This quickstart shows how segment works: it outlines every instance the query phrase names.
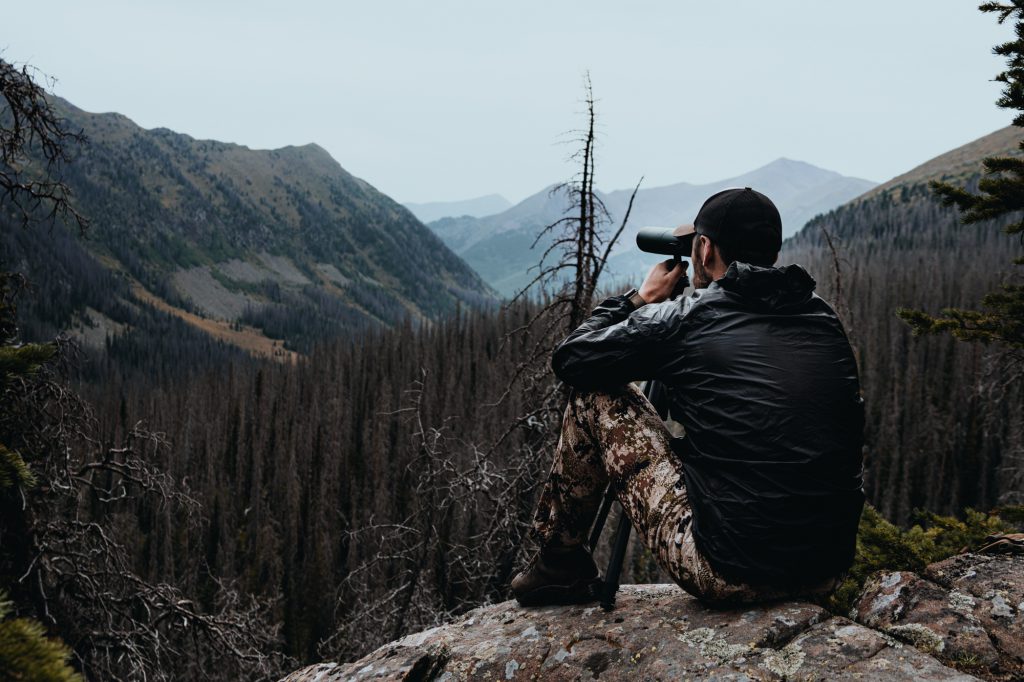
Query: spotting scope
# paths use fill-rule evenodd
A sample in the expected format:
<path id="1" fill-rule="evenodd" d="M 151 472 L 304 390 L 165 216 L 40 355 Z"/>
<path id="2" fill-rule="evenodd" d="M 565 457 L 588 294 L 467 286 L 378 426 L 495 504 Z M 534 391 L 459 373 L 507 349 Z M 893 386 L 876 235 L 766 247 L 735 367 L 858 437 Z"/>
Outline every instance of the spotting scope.
<path id="1" fill-rule="evenodd" d="M 688 225 L 677 228 L 666 228 L 652 227 L 642 228 L 637 232 L 636 240 L 638 248 L 642 251 L 650 253 L 672 256 L 675 267 L 679 266 L 683 257 L 689 258 L 692 235 L 692 229 Z M 678 281 L 671 296 L 672 300 L 682 294 L 689 285 L 689 278 L 684 274 Z"/>
<path id="2" fill-rule="evenodd" d="M 639 230 L 636 237 L 637 247 L 644 252 L 681 257 L 690 257 L 690 241 L 686 239 L 687 235 L 677 235 L 681 228 L 646 227 Z"/>

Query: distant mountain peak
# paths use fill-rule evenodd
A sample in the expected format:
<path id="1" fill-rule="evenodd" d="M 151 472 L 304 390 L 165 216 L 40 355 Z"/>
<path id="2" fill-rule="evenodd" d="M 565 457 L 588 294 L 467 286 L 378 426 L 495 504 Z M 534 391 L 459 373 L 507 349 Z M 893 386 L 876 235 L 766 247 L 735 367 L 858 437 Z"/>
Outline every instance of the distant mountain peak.
<path id="1" fill-rule="evenodd" d="M 780 157 L 761 167 L 764 169 L 801 169 L 812 170 L 817 172 L 834 176 L 842 176 L 840 173 L 820 167 L 805 161 L 784 157 Z"/>
<path id="2" fill-rule="evenodd" d="M 765 167 L 780 166 L 788 166 L 792 165 L 799 166 L 811 166 L 817 168 L 819 168 L 807 162 L 786 157 L 780 157 L 765 165 Z M 819 169 L 822 170 L 826 169 Z"/>
<path id="3" fill-rule="evenodd" d="M 637 193 L 626 230 L 611 255 L 608 272 L 623 275 L 646 272 L 652 262 L 634 247 L 635 230 L 644 225 L 673 225 L 692 220 L 707 197 L 725 188 L 751 186 L 771 197 L 783 215 L 784 237 L 793 234 L 810 219 L 861 194 L 874 186 L 872 182 L 846 176 L 803 162 L 783 157 L 742 175 L 702 184 L 679 183 L 667 186 L 642 187 Z M 539 231 L 565 215 L 566 196 L 543 189 L 499 214 L 476 218 L 468 216 L 449 217 L 431 222 L 430 227 L 455 251 L 465 258 L 490 285 L 505 295 L 510 295 L 530 280 L 529 267 L 535 266 L 548 241 L 531 248 Z M 598 193 L 610 215 L 610 223 L 616 225 L 621 218 L 632 193 L 632 189 Z"/>
<path id="4" fill-rule="evenodd" d="M 765 174 L 782 175 L 793 177 L 799 177 L 804 181 L 812 181 L 828 182 L 845 176 L 835 171 L 822 168 L 811 163 L 786 157 L 780 157 L 764 165 L 737 178 L 739 180 L 750 177 L 757 177 Z"/>

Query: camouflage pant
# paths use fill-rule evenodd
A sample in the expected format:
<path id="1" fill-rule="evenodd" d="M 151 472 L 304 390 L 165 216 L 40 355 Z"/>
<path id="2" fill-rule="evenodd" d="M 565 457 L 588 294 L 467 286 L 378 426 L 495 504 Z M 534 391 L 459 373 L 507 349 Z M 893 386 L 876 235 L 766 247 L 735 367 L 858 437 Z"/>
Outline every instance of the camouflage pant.
<path id="1" fill-rule="evenodd" d="M 827 594 L 839 583 L 836 579 L 798 589 L 783 589 L 730 582 L 717 573 L 694 545 L 691 520 L 692 514 L 680 464 L 670 445 L 671 435 L 653 407 L 636 386 L 631 384 L 605 392 L 575 392 L 566 410 L 551 473 L 543 489 L 533 528 L 541 544 L 579 545 L 585 543 L 607 485 L 611 482 L 627 516 L 661 567 L 687 592 L 709 602 L 739 603 L 793 597 L 819 597 Z"/>

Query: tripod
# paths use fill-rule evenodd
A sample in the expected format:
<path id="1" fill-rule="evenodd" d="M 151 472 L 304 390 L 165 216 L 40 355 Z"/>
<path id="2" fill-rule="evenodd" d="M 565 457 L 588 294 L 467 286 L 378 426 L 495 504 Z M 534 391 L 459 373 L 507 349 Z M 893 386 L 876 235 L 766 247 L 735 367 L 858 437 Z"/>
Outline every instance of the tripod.
<path id="1" fill-rule="evenodd" d="M 619 586 L 620 575 L 632 527 L 630 520 L 623 509 L 615 533 L 612 552 L 601 588 L 601 606 L 604 611 L 614 610 L 616 597 Z M 589 548 L 596 548 L 612 505 L 616 499 L 614 483 L 609 483 L 589 537 Z M 646 381 L 643 393 L 656 409 L 662 419 L 666 419 L 668 414 L 663 385 L 654 381 Z"/>
<path id="2" fill-rule="evenodd" d="M 631 522 L 623 509 L 617 526 L 612 553 L 601 587 L 601 606 L 603 610 L 610 611 L 614 609 L 621 571 L 625 556 L 632 527 Z M 610 483 L 603 499 L 589 539 L 589 547 L 594 548 L 599 539 L 612 504 L 615 500 L 614 484 Z"/>

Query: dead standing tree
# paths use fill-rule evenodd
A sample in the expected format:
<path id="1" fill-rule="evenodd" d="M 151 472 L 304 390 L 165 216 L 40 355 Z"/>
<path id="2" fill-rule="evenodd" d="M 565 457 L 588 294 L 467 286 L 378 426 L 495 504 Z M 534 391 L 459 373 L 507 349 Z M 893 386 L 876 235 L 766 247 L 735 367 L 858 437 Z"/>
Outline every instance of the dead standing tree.
<path id="1" fill-rule="evenodd" d="M 575 133 L 579 149 L 569 157 L 580 165 L 577 176 L 553 188 L 552 193 L 566 195 L 568 205 L 563 216 L 539 230 L 531 248 L 554 236 L 539 258 L 537 272 L 528 284 L 513 297 L 510 306 L 539 292 L 540 305 L 524 323 L 506 335 L 506 342 L 516 339 L 521 344 L 525 338 L 531 350 L 519 364 L 500 402 L 513 390 L 524 391 L 533 397 L 529 402 L 535 408 L 524 415 L 498 441 L 499 445 L 508 433 L 526 424 L 558 422 L 564 409 L 568 392 L 554 381 L 550 373 L 549 358 L 554 346 L 589 317 L 599 282 L 612 250 L 621 236 L 629 219 L 642 177 L 632 191 L 621 221 L 614 233 L 608 236 L 605 228 L 612 223 L 612 217 L 595 189 L 596 163 L 596 105 L 589 74 L 584 77 L 586 126 Z M 556 431 L 541 448 L 550 450 L 558 438 Z"/>
<path id="2" fill-rule="evenodd" d="M 564 194 L 569 201 L 564 216 L 540 230 L 532 245 L 533 249 L 548 236 L 554 235 L 555 239 L 546 247 L 536 267 L 538 271 L 529 284 L 516 294 L 512 301 L 525 297 L 536 285 L 546 294 L 552 289 L 556 290 L 543 307 L 541 317 L 554 313 L 556 321 L 566 323 L 560 330 L 567 333 L 577 327 L 589 316 L 599 280 L 611 251 L 625 228 L 642 178 L 632 192 L 621 222 L 613 235 L 607 237 L 604 228 L 611 223 L 611 217 L 604 203 L 594 189 L 595 170 L 596 122 L 595 101 L 588 73 L 585 80 L 586 127 L 579 131 L 577 141 L 580 147 L 570 158 L 580 164 L 580 171 L 573 179 L 552 189 L 552 194 Z M 550 263 L 545 262 L 554 253 L 558 259 Z"/>
<path id="3" fill-rule="evenodd" d="M 517 519 L 520 541 L 514 549 L 520 562 L 528 555 L 521 546 L 528 536 L 537 495 L 558 440 L 562 416 L 570 394 L 568 387 L 555 380 L 550 370 L 550 355 L 556 345 L 590 316 L 600 279 L 612 250 L 621 236 L 629 219 L 642 178 L 633 189 L 619 225 L 609 237 L 606 231 L 613 219 L 595 189 L 596 165 L 596 109 L 590 77 L 587 73 L 584 80 L 586 124 L 576 137 L 580 148 L 570 157 L 579 164 L 580 171 L 574 178 L 551 191 L 567 195 L 568 206 L 563 217 L 544 227 L 537 235 L 533 247 L 554 235 L 540 257 L 536 274 L 528 285 L 513 298 L 512 304 L 528 297 L 534 287 L 540 288 L 539 303 L 524 322 L 506 335 L 505 341 L 526 348 L 500 401 L 516 390 L 529 397 L 523 402 L 527 408 L 497 440 L 492 449 L 497 448 L 512 434 L 526 435 L 520 442 L 519 460 L 523 469 L 529 469 L 528 480 L 533 484 L 522 498 Z M 547 262 L 553 253 L 557 260 Z"/>

